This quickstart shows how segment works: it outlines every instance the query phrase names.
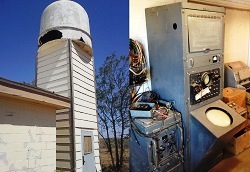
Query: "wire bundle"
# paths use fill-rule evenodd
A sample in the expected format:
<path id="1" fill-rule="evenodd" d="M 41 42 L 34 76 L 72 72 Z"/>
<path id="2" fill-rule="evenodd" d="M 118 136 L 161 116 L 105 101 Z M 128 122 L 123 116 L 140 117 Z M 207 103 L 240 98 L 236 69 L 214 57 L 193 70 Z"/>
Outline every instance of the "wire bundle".
<path id="1" fill-rule="evenodd" d="M 132 74 L 136 76 L 144 75 L 146 78 L 147 70 L 147 65 L 146 60 L 142 46 L 138 41 L 131 39 L 130 40 L 129 46 L 130 52 L 129 50 L 130 63 L 130 67 L 129 69 Z M 140 81 L 141 85 L 144 81 L 141 83 Z M 136 82 L 138 83 L 138 81 Z"/>

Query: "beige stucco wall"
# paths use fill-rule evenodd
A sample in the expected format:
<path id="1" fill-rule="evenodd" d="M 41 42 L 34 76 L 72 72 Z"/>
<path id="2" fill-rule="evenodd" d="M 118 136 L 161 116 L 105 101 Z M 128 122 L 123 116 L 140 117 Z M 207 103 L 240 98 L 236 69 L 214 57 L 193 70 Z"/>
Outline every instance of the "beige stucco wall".
<path id="1" fill-rule="evenodd" d="M 50 107 L 20 100 L 0 97 L 0 171 L 2 172 L 22 170 L 23 171 L 46 171 L 51 172 L 55 171 L 56 167 L 56 123 L 55 108 Z"/>
<path id="2" fill-rule="evenodd" d="M 226 9 L 225 22 L 225 28 L 224 49 L 224 61 L 225 63 L 239 60 L 249 65 L 249 44 L 250 34 L 249 36 L 250 30 L 250 12 L 248 11 L 239 10 L 231 9 Z"/>

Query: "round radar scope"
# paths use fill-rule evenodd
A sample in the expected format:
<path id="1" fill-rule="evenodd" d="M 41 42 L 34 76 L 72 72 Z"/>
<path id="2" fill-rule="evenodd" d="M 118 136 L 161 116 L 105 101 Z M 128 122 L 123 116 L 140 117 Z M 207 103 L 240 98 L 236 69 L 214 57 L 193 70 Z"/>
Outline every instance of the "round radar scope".
<path id="1" fill-rule="evenodd" d="M 232 118 L 228 112 L 220 108 L 214 107 L 212 107 L 208 109 L 205 114 L 206 114 L 207 119 L 213 124 L 217 126 L 223 127 L 227 127 L 231 125 L 232 123 Z"/>

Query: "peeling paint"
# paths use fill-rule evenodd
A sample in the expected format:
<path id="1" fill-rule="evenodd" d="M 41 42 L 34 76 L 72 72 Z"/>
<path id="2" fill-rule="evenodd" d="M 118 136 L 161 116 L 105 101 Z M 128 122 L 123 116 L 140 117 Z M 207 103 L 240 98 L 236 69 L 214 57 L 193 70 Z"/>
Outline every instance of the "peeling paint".
<path id="1" fill-rule="evenodd" d="M 7 153 L 3 152 L 4 153 L 0 153 L 0 162 L 2 162 L 7 166 L 9 163 L 7 159 Z"/>
<path id="2" fill-rule="evenodd" d="M 29 168 L 28 171 L 31 172 L 37 172 L 33 169 L 35 168 Z"/>
<path id="3" fill-rule="evenodd" d="M 40 155 L 36 156 L 35 155 L 35 159 L 41 159 L 42 158 L 42 154 L 41 156 L 42 152 L 40 152 Z"/>
<path id="4" fill-rule="evenodd" d="M 34 135 L 29 132 L 30 142 L 33 143 L 35 142 L 35 140 L 33 136 Z"/>
<path id="5" fill-rule="evenodd" d="M 23 166 L 22 169 L 23 170 L 27 171 L 29 169 L 25 166 Z"/>
<path id="6" fill-rule="evenodd" d="M 6 145 L 7 144 L 0 136 L 0 144 Z"/>
<path id="7" fill-rule="evenodd" d="M 39 136 L 38 141 L 38 142 L 42 142 L 42 136 Z"/>
<path id="8" fill-rule="evenodd" d="M 28 142 L 24 142 L 23 144 L 23 148 L 26 148 L 28 146 Z"/>
<path id="9" fill-rule="evenodd" d="M 29 148 L 27 154 L 27 158 L 29 158 L 31 154 L 31 152 L 35 152 L 35 149 L 31 148 Z"/>
<path id="10" fill-rule="evenodd" d="M 9 168 L 9 171 L 11 172 L 12 171 L 16 171 L 16 169 L 13 163 L 12 163 Z"/>
<path id="11" fill-rule="evenodd" d="M 56 170 L 56 149 L 56 143 L 54 138 L 56 134 L 56 125 L 55 121 L 56 117 L 55 115 L 56 109 L 49 106 L 48 107 L 44 105 L 42 106 L 38 104 L 30 104 L 24 101 L 11 99 L 2 100 L 0 95 L 0 105 L 3 109 L 0 108 L 0 116 L 4 116 L 4 120 L 0 120 L 0 172 L 30 172 L 34 171 L 53 172 Z M 13 111 L 12 116 L 11 115 L 6 116 L 6 112 L 10 112 Z M 50 148 L 47 148 L 47 144 L 49 144 Z"/>
<path id="12" fill-rule="evenodd" d="M 37 130 L 37 135 L 42 135 L 46 133 L 40 128 L 38 129 Z"/>

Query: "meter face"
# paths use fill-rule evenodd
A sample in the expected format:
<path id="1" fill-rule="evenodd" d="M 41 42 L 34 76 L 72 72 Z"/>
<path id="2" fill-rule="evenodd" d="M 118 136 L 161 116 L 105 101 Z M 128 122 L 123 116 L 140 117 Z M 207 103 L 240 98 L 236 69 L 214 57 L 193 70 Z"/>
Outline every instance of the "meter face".
<path id="1" fill-rule="evenodd" d="M 205 85 L 208 85 L 210 81 L 210 75 L 209 77 L 208 73 L 205 72 L 202 76 L 202 80 Z"/>

